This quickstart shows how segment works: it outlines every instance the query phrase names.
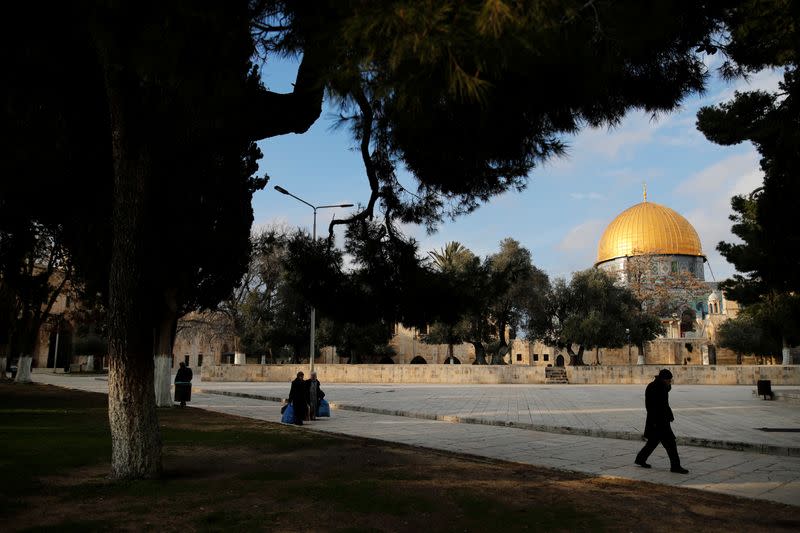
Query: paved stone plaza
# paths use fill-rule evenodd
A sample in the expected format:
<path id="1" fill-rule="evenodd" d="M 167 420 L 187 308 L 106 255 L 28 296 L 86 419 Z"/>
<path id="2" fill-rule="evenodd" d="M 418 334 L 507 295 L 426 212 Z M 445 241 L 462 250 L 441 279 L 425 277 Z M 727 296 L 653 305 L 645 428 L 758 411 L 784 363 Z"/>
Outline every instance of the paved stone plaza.
<path id="1" fill-rule="evenodd" d="M 326 396 L 334 407 L 332 418 L 311 422 L 300 428 L 358 436 L 441 450 L 600 475 L 686 487 L 800 506 L 800 406 L 794 403 L 763 400 L 752 394 L 753 386 L 673 386 L 669 399 L 676 418 L 673 428 L 679 438 L 682 463 L 691 473 L 684 476 L 670 473 L 667 455 L 660 446 L 651 458 L 651 471 L 634 466 L 632 460 L 643 442 L 636 440 L 644 424 L 643 386 L 589 385 L 391 385 L 324 384 Z M 288 396 L 289 383 L 205 383 L 195 380 L 192 407 L 278 422 L 280 416 L 278 399 Z M 105 393 L 108 383 L 102 378 L 34 373 L 33 381 Z M 788 430 L 764 432 L 757 428 Z"/>

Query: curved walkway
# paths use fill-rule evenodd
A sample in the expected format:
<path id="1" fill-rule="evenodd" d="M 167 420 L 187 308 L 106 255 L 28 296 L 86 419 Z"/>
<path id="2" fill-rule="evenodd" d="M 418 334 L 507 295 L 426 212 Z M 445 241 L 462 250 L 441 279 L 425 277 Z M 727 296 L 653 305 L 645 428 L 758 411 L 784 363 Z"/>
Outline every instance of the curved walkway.
<path id="1" fill-rule="evenodd" d="M 674 429 L 681 439 L 700 438 L 706 445 L 718 443 L 719 447 L 679 446 L 682 462 L 691 472 L 684 476 L 670 473 L 665 452 L 659 447 L 650 459 L 654 467 L 648 471 L 631 464 L 642 443 L 633 439 L 640 433 L 644 415 L 641 386 L 409 385 L 322 385 L 334 407 L 333 418 L 307 423 L 303 428 L 370 438 L 428 448 L 599 475 L 646 481 L 785 503 L 800 506 L 800 457 L 793 456 L 800 447 L 800 433 L 791 431 L 763 432 L 758 427 L 788 430 L 800 428 L 800 408 L 792 403 L 762 401 L 753 395 L 750 387 L 674 386 L 670 398 L 676 417 Z M 197 383 L 191 406 L 269 421 L 279 421 L 280 398 L 288 394 L 289 383 Z M 106 392 L 108 383 L 98 378 L 40 374 L 33 374 L 34 381 L 98 392 Z M 746 451 L 720 448 L 741 443 Z M 569 434 L 562 428 L 571 428 L 586 435 Z M 621 438 L 608 438 L 617 430 Z"/>

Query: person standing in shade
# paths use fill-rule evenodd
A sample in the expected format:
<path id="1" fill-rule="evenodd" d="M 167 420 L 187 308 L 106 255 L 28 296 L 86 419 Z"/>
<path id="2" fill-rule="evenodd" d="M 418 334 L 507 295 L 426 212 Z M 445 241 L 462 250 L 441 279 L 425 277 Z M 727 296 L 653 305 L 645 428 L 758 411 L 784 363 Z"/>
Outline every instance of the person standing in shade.
<path id="1" fill-rule="evenodd" d="M 676 439 L 670 425 L 674 418 L 668 399 L 673 377 L 672 373 L 667 369 L 662 369 L 652 382 L 646 387 L 645 400 L 647 415 L 644 436 L 648 441 L 636 457 L 635 464 L 645 468 L 652 468 L 646 461 L 660 442 L 666 450 L 670 460 L 672 473 L 688 474 L 688 470 L 682 467 L 677 449 Z"/>
<path id="2" fill-rule="evenodd" d="M 191 400 L 191 381 L 193 377 L 192 371 L 184 362 L 180 362 L 178 370 L 175 377 L 175 394 L 174 399 L 176 402 L 180 402 L 180 407 L 185 407 L 187 402 Z"/>
<path id="3" fill-rule="evenodd" d="M 307 396 L 307 388 L 304 381 L 304 374 L 302 371 L 297 373 L 296 379 L 292 381 L 289 396 L 289 401 L 292 405 L 294 413 L 294 425 L 302 425 L 308 411 Z"/>
<path id="4" fill-rule="evenodd" d="M 320 386 L 321 385 L 317 378 L 316 372 L 311 372 L 309 380 L 306 382 L 308 389 L 308 403 L 310 410 L 310 420 L 315 420 L 317 416 L 320 404 L 325 395 Z"/>

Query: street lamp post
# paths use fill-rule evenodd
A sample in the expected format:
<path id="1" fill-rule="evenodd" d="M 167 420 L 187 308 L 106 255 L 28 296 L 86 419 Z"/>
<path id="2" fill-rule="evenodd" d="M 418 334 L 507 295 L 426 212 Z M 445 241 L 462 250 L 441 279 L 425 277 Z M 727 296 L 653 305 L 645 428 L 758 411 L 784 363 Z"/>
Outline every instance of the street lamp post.
<path id="1" fill-rule="evenodd" d="M 346 204 L 324 205 L 316 206 L 291 193 L 285 189 L 277 185 L 273 188 L 281 194 L 290 196 L 312 208 L 313 212 L 312 241 L 316 242 L 316 217 L 318 209 L 333 208 L 344 208 L 351 207 L 355 204 Z M 314 371 L 314 358 L 315 336 L 315 308 L 312 303 L 310 314 L 310 341 L 309 364 L 310 373 Z"/>
<path id="2" fill-rule="evenodd" d="M 630 334 L 630 329 L 626 327 L 625 331 L 626 335 L 626 339 L 628 351 L 628 358 L 629 360 L 627 364 L 632 365 L 631 351 Z"/>

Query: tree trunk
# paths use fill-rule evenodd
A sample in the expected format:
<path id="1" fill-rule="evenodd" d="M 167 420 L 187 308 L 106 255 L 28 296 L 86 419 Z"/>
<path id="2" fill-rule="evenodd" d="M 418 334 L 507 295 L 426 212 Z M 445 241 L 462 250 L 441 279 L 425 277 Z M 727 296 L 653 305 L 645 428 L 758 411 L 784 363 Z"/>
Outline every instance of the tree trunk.
<path id="1" fill-rule="evenodd" d="M 567 351 L 570 358 L 570 366 L 584 366 L 585 364 L 583 360 L 584 346 L 579 344 L 579 349 L 577 353 L 573 351 L 572 346 L 567 344 Z"/>
<path id="2" fill-rule="evenodd" d="M 790 347 L 787 341 L 786 337 L 782 337 L 782 366 L 792 365 L 792 359 L 791 354 Z"/>
<path id="3" fill-rule="evenodd" d="M 154 376 L 155 402 L 157 407 L 170 407 L 173 405 L 171 393 L 171 382 L 172 356 L 164 353 L 158 353 L 154 358 Z"/>
<path id="4" fill-rule="evenodd" d="M 503 358 L 506 353 L 510 353 L 510 347 L 506 339 L 506 322 L 503 320 L 497 324 L 500 344 L 496 352 L 492 354 L 491 365 L 502 365 L 506 364 Z"/>
<path id="5" fill-rule="evenodd" d="M 475 352 L 475 362 L 472 364 L 481 365 L 487 365 L 485 349 L 481 342 L 470 342 L 474 346 Z"/>
<path id="6" fill-rule="evenodd" d="M 10 347 L 10 343 L 4 341 L 10 338 L 10 333 L 4 340 L 3 342 L 0 342 L 0 381 L 7 380 L 8 363 L 8 359 Z"/>
<path id="7" fill-rule="evenodd" d="M 31 333 L 33 327 L 28 323 L 29 329 L 25 333 L 22 347 L 24 351 L 20 355 L 17 365 L 18 370 L 14 381 L 18 383 L 28 383 L 32 382 L 31 371 L 33 356 L 38 353 L 40 345 L 38 331 L 38 327 L 35 331 L 35 335 Z"/>
<path id="8" fill-rule="evenodd" d="M 155 399 L 156 407 L 171 407 L 173 403 L 171 395 L 171 374 L 175 333 L 177 326 L 177 304 L 175 296 L 176 290 L 167 290 L 165 294 L 164 310 L 157 331 L 157 336 L 154 375 Z"/>
<path id="9" fill-rule="evenodd" d="M 110 112 L 114 179 L 112 226 L 113 235 L 109 285 L 109 312 L 108 319 L 110 344 L 109 371 L 109 420 L 112 439 L 112 477 L 119 479 L 155 478 L 161 475 L 161 441 L 155 405 L 152 325 L 153 293 L 148 266 L 152 260 L 147 251 L 148 199 L 153 170 L 144 124 L 137 124 L 139 117 L 147 114 L 140 100 L 136 76 L 106 57 L 106 86 Z"/>
<path id="10" fill-rule="evenodd" d="M 504 344 L 499 346 L 496 352 L 492 354 L 491 365 L 505 365 L 506 363 L 503 358 L 505 354 L 510 352 L 510 347 Z"/>
<path id="11" fill-rule="evenodd" d="M 18 361 L 17 368 L 18 368 L 17 373 L 15 378 L 15 382 L 20 383 L 28 383 L 32 382 L 31 375 L 32 356 L 21 356 Z"/>

